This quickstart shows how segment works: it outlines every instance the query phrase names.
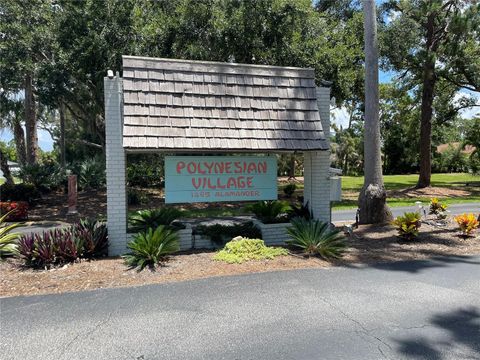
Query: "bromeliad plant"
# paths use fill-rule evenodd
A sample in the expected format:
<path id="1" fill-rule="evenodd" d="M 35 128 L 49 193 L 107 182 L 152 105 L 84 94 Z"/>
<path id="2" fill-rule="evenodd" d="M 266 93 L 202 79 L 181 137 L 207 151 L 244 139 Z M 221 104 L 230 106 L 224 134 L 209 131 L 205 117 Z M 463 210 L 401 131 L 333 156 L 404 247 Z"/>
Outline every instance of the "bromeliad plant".
<path id="1" fill-rule="evenodd" d="M 421 225 L 421 215 L 416 212 L 406 212 L 403 216 L 399 216 L 391 222 L 396 228 L 398 232 L 399 236 L 407 240 L 412 240 L 417 237 L 419 233 L 419 229 Z"/>
<path id="2" fill-rule="evenodd" d="M 476 219 L 473 213 L 469 213 L 469 214 L 464 213 L 464 214 L 456 216 L 455 220 L 459 226 L 461 231 L 464 236 L 470 236 L 479 226 L 479 222 L 477 218 Z"/>
<path id="3" fill-rule="evenodd" d="M 39 268 L 43 268 L 75 261 L 82 258 L 94 258 L 106 255 L 108 244 L 107 228 L 105 223 L 89 220 L 82 220 L 80 223 L 67 228 L 54 229 L 40 233 L 25 234 L 19 238 L 16 252 L 16 256 L 23 260 L 26 266 Z"/>
<path id="4" fill-rule="evenodd" d="M 10 232 L 14 229 L 20 226 L 20 223 L 7 224 L 6 220 L 11 214 L 10 212 L 0 217 L 0 257 L 13 255 L 15 251 L 17 241 L 21 234 Z"/>
<path id="5" fill-rule="evenodd" d="M 341 257 L 346 248 L 343 234 L 339 231 L 341 230 L 331 229 L 328 223 L 317 220 L 308 220 L 304 218 L 296 218 L 291 221 L 292 226 L 287 228 L 287 231 L 291 238 L 287 243 L 289 245 L 301 249 L 307 255 L 317 255 L 327 260 Z"/>
<path id="6" fill-rule="evenodd" d="M 82 257 L 89 258 L 97 257 L 106 255 L 108 250 L 108 233 L 106 223 L 90 219 L 84 219 L 74 226 L 74 235 L 81 243 L 83 247 Z"/>
<path id="7" fill-rule="evenodd" d="M 437 199 L 439 198 L 433 198 L 430 203 L 429 210 L 429 214 L 437 215 L 437 217 L 441 218 L 445 218 L 446 216 L 445 212 L 447 211 L 447 207 L 449 207 L 445 204 L 443 204 Z"/>
<path id="8" fill-rule="evenodd" d="M 158 264 L 162 262 L 169 255 L 179 250 L 179 237 L 177 231 L 167 228 L 166 226 L 160 225 L 154 231 L 151 227 L 145 232 L 139 232 L 127 246 L 132 252 L 123 256 L 126 264 L 132 268 L 138 268 L 139 271 L 143 270 L 147 265 L 152 269 Z"/>

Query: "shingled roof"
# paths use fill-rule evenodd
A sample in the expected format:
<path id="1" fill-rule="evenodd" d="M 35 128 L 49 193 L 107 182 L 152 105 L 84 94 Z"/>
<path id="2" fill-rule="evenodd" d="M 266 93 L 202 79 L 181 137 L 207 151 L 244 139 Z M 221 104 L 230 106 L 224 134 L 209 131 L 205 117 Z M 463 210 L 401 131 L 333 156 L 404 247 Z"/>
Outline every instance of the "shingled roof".
<path id="1" fill-rule="evenodd" d="M 123 56 L 123 88 L 124 110 L 123 144 L 126 149 L 217 150 L 227 151 L 324 150 L 328 148 L 323 132 L 316 101 L 316 91 L 313 69 L 178 60 Z"/>

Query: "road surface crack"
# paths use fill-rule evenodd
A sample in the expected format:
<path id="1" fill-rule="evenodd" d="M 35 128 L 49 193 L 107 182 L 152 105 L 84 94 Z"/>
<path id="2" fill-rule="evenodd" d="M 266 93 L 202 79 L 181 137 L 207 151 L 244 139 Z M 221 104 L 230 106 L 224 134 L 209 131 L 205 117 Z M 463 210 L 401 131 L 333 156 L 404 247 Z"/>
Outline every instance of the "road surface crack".
<path id="1" fill-rule="evenodd" d="M 67 344 L 63 345 L 63 349 L 60 355 L 59 354 L 59 358 L 63 357 L 63 356 L 69 347 L 80 338 L 88 336 L 99 330 L 102 326 L 109 322 L 111 318 L 113 313 L 111 311 L 104 320 L 100 321 L 96 324 L 95 324 L 93 328 L 88 330 L 89 331 L 80 332 L 71 339 Z"/>
<path id="2" fill-rule="evenodd" d="M 350 315 L 337 306 L 333 304 L 324 298 L 323 297 L 319 297 L 321 301 L 322 301 L 333 309 L 341 314 L 345 318 L 355 324 L 355 325 L 361 329 L 354 331 L 358 334 L 362 334 L 373 339 L 376 343 L 380 342 L 380 345 L 377 345 L 377 349 L 384 359 L 389 359 L 381 348 L 381 345 L 383 345 L 391 351 L 393 350 L 391 346 L 386 342 L 377 336 L 371 333 L 374 329 L 370 330 L 364 326 L 361 322 L 354 318 Z"/>

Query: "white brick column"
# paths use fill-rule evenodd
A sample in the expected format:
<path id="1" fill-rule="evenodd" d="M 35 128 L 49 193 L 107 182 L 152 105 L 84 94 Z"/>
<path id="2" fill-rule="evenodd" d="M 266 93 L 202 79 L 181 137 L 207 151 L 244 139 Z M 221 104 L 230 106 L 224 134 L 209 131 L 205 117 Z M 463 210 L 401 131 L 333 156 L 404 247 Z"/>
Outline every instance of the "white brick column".
<path id="1" fill-rule="evenodd" d="M 327 222 L 331 222 L 330 201 L 330 181 L 329 177 L 330 159 L 330 150 L 326 151 L 308 151 L 304 153 L 304 204 L 308 202 L 310 208 L 313 213 L 314 218 Z M 323 129 L 327 142 L 330 146 L 329 135 L 330 137 L 330 88 L 326 87 L 317 88 L 317 104 Z"/>
<path id="2" fill-rule="evenodd" d="M 108 253 L 112 256 L 124 254 L 126 250 L 127 234 L 127 209 L 126 186 L 126 157 L 123 145 L 123 125 L 122 102 L 122 80 L 117 72 L 117 76 L 110 78 L 104 77 L 105 115 L 106 147 L 106 169 L 107 191 L 107 221 L 109 240 L 109 246 Z"/>

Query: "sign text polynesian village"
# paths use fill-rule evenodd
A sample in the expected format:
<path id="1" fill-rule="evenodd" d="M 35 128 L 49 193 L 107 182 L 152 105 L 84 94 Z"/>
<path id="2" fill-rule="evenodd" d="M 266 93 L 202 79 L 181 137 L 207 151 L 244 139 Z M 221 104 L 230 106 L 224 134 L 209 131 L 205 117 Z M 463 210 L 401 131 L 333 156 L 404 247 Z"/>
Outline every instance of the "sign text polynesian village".
<path id="1" fill-rule="evenodd" d="M 240 201 L 259 200 L 269 200 L 277 198 L 277 165 L 275 156 L 165 156 L 165 203 L 199 202 Z"/>

